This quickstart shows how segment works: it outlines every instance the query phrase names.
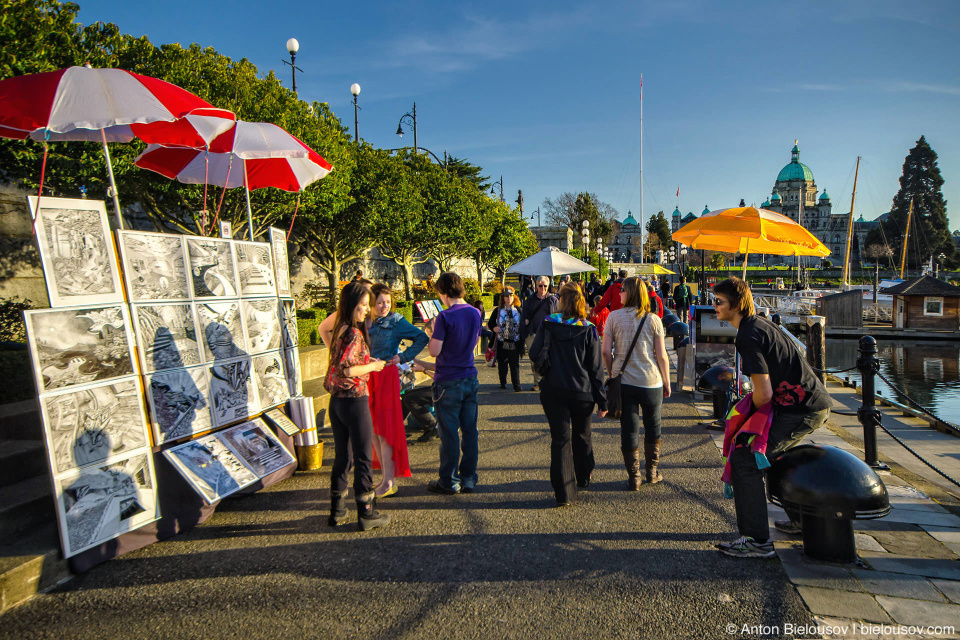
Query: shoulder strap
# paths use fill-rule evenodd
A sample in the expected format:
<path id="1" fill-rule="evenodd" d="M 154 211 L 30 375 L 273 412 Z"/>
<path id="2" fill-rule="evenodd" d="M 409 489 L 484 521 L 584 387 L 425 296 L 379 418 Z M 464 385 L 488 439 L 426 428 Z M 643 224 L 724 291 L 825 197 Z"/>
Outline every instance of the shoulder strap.
<path id="1" fill-rule="evenodd" d="M 619 374 L 617 374 L 622 376 L 623 370 L 626 366 L 630 356 L 636 344 L 640 334 L 649 315 L 649 313 L 646 313 L 641 320 L 636 333 L 630 346 L 626 354 Z"/>

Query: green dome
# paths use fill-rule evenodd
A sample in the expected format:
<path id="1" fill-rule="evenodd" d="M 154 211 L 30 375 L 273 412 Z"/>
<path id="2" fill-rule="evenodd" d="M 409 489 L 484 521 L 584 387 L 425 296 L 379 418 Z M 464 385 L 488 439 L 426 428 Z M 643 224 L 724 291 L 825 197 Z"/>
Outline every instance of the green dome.
<path id="1" fill-rule="evenodd" d="M 772 203 L 776 204 L 780 203 L 782 199 L 780 195 L 777 190 L 774 190 L 771 199 L 770 199 Z"/>
<path id="2" fill-rule="evenodd" d="M 639 224 L 633 216 L 632 217 L 632 212 L 628 210 L 628 214 L 627 217 L 622 224 L 625 226 L 628 225 L 633 225 L 635 226 Z"/>
<path id="3" fill-rule="evenodd" d="M 676 207 L 672 215 L 675 217 L 680 217 L 681 214 L 678 207 Z"/>
<path id="4" fill-rule="evenodd" d="M 814 178 L 812 172 L 807 166 L 799 162 L 799 150 L 798 145 L 795 145 L 791 154 L 791 162 L 782 169 L 778 175 L 777 182 L 799 181 L 802 180 L 813 182 Z"/>
<path id="5" fill-rule="evenodd" d="M 705 207 L 702 213 L 700 214 L 702 215 L 706 214 L 710 212 L 709 208 L 706 204 Z"/>
<path id="6" fill-rule="evenodd" d="M 766 208 L 770 206 L 770 201 L 771 200 L 767 199 L 761 205 L 762 208 Z"/>
<path id="7" fill-rule="evenodd" d="M 820 196 L 819 199 L 821 201 L 829 201 L 830 199 L 828 193 L 824 190 Z"/>

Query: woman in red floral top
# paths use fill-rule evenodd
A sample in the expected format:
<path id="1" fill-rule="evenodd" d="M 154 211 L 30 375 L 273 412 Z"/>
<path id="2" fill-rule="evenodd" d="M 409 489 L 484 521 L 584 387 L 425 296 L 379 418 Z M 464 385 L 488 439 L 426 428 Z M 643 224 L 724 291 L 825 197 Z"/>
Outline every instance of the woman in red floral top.
<path id="1" fill-rule="evenodd" d="M 331 395 L 329 411 L 334 436 L 335 458 L 331 473 L 331 512 L 327 523 L 332 527 L 344 523 L 347 517 L 346 500 L 349 469 L 354 464 L 354 489 L 358 512 L 358 523 L 360 530 L 364 531 L 389 524 L 390 517 L 373 509 L 374 487 L 372 473 L 372 451 L 373 429 L 369 405 L 367 384 L 370 372 L 383 370 L 384 364 L 382 360 L 371 359 L 365 321 L 370 305 L 370 291 L 360 283 L 352 282 L 345 286 L 341 292 L 333 330 L 328 370 L 324 385 Z"/>

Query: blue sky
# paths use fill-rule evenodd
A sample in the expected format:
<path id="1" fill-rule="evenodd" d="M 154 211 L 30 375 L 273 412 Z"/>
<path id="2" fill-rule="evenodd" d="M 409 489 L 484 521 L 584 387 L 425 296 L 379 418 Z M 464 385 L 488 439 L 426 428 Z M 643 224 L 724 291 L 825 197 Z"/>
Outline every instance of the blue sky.
<path id="1" fill-rule="evenodd" d="M 799 139 L 802 160 L 832 197 L 835 212 L 849 210 L 856 157 L 862 156 L 855 210 L 869 220 L 889 209 L 906 154 L 922 134 L 938 154 L 952 229 L 960 228 L 960 5 L 953 1 L 714 2 L 697 0 L 606 2 L 360 2 L 323 4 L 195 1 L 170 11 L 170 3 L 81 0 L 80 22 L 112 21 L 128 34 L 147 35 L 154 44 L 199 42 L 233 58 L 247 57 L 265 73 L 273 69 L 289 87 L 285 41 L 292 36 L 300 41 L 298 91 L 302 99 L 325 101 L 353 130 L 351 83 L 361 84 L 360 136 L 377 147 L 412 145 L 412 131 L 399 140 L 395 134 L 399 118 L 417 102 L 419 143 L 441 157 L 444 151 L 477 164 L 495 181 L 502 177 L 508 203 L 523 189 L 527 215 L 545 199 L 566 192 L 590 191 L 622 212 L 640 212 L 640 77 L 643 73 L 643 202 L 646 216 L 679 205 L 683 213 L 738 205 L 740 198 L 759 205 L 769 195 L 778 172 L 789 161 L 794 139 Z"/>

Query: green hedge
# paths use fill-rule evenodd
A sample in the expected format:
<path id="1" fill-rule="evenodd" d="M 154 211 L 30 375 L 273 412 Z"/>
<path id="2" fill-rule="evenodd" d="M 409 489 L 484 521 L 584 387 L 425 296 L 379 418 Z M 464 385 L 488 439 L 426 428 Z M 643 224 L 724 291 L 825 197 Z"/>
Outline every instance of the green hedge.
<path id="1" fill-rule="evenodd" d="M 318 327 L 322 320 L 317 318 L 307 318 L 299 317 L 300 312 L 298 312 L 297 326 L 298 330 L 298 345 L 304 347 L 314 345 L 323 344 L 318 332 Z"/>
<path id="2" fill-rule="evenodd" d="M 414 320 L 414 301 L 397 300 L 394 304 L 394 311 L 401 314 L 406 320 L 412 324 Z"/>
<path id="3" fill-rule="evenodd" d="M 499 294 L 489 293 L 480 296 L 480 298 L 483 303 L 485 311 L 489 311 L 493 308 L 499 303 Z"/>

